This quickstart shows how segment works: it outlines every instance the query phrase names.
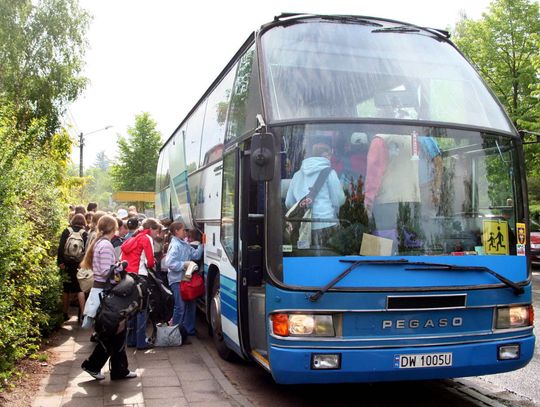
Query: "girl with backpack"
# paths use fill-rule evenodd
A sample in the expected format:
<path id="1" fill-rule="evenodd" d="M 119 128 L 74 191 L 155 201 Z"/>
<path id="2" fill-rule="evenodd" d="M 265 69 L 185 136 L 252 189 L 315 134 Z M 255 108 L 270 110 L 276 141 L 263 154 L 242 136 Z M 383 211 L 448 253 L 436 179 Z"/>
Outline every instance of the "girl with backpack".
<path id="1" fill-rule="evenodd" d="M 85 311 L 85 318 L 93 318 L 96 314 L 100 301 L 99 295 L 105 287 L 112 267 L 116 262 L 115 251 L 111 241 L 117 231 L 117 220 L 111 216 L 105 215 L 98 220 L 96 237 L 89 247 L 81 264 L 85 268 L 91 268 L 94 273 L 94 284 L 91 290 Z M 129 370 L 125 347 L 126 331 L 125 327 L 113 336 L 104 338 L 99 337 L 93 352 L 82 364 L 81 368 L 98 380 L 106 378 L 100 371 L 110 357 L 110 368 L 111 380 L 116 380 L 137 377 L 136 373 Z"/>
<path id="2" fill-rule="evenodd" d="M 84 254 L 87 238 L 87 232 L 85 231 L 86 223 L 84 215 L 77 213 L 71 219 L 69 227 L 64 230 L 61 236 L 57 256 L 57 263 L 59 268 L 67 274 L 68 279 L 63 284 L 63 314 L 64 320 L 68 320 L 68 314 L 70 298 L 70 294 L 77 294 L 79 306 L 78 320 L 81 321 L 82 312 L 85 305 L 85 294 L 81 290 L 76 274 Z"/>

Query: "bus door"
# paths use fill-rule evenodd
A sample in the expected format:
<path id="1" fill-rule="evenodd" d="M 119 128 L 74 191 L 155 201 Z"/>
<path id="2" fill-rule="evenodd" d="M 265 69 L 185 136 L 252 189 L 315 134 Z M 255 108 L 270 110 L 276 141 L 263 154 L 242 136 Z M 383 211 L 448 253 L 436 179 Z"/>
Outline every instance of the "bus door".
<path id="1" fill-rule="evenodd" d="M 240 217 L 240 230 L 239 273 L 239 323 L 244 351 L 259 359 L 260 355 L 266 355 L 265 293 L 263 279 L 264 250 L 265 206 L 265 183 L 252 180 L 250 172 L 250 141 L 248 140 L 241 146 L 240 163 L 239 195 L 240 201 L 239 211 Z"/>
<path id="2" fill-rule="evenodd" d="M 264 184 L 252 181 L 250 175 L 249 140 L 241 145 L 229 148 L 224 152 L 223 161 L 221 220 L 220 239 L 224 254 L 220 256 L 219 285 L 213 284 L 209 310 L 211 327 L 218 352 L 223 359 L 230 359 L 231 349 L 245 358 L 249 358 L 254 349 L 266 353 L 266 330 L 264 322 L 264 290 L 262 277 L 264 222 Z"/>

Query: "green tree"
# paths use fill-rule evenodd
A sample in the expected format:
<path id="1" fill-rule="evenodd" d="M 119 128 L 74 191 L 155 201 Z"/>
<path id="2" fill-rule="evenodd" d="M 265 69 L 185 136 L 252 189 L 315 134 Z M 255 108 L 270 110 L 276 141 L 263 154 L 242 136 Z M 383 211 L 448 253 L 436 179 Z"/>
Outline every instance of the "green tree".
<path id="1" fill-rule="evenodd" d="M 539 39 L 540 27 L 540 14 L 538 2 L 531 0 L 493 0 L 481 19 L 477 21 L 468 19 L 465 16 L 457 23 L 453 37 L 456 44 L 475 66 L 502 103 L 518 130 L 540 131 L 540 66 L 540 43 Z M 531 187 L 529 190 L 530 200 L 540 202 L 540 191 L 532 181 L 540 176 L 540 148 L 536 145 L 527 145 L 525 149 L 527 176 Z"/>
<path id="2" fill-rule="evenodd" d="M 111 201 L 113 188 L 112 185 L 112 180 L 110 162 L 104 151 L 100 151 L 96 157 L 96 160 L 93 166 L 88 169 L 85 174 L 85 178 L 86 182 L 83 191 L 82 202 L 97 202 L 100 208 L 105 208 L 109 206 Z"/>
<path id="3" fill-rule="evenodd" d="M 108 157 L 106 156 L 105 151 L 101 151 L 96 155 L 96 159 L 94 163 L 93 167 L 98 168 L 102 170 L 108 170 L 110 165 L 110 161 Z"/>
<path id="4" fill-rule="evenodd" d="M 144 112 L 135 117 L 135 125 L 128 128 L 128 138 L 120 137 L 118 141 L 119 156 L 118 154 L 117 164 L 113 165 L 112 170 L 113 186 L 116 191 L 124 190 L 131 191 L 154 191 L 156 171 L 160 147 L 162 143 L 160 134 L 156 129 L 157 123 L 152 119 L 148 113 Z"/>
<path id="5" fill-rule="evenodd" d="M 83 58 L 87 44 L 85 37 L 90 18 L 88 14 L 79 8 L 77 0 L 1 0 L 0 5 L 0 79 L 0 93 L 13 104 L 18 128 L 23 130 L 29 128 L 33 119 L 38 118 L 42 120 L 44 130 L 31 142 L 42 141 L 51 136 L 60 126 L 60 118 L 67 104 L 75 100 L 86 85 L 86 79 L 80 75 L 83 64 Z"/>

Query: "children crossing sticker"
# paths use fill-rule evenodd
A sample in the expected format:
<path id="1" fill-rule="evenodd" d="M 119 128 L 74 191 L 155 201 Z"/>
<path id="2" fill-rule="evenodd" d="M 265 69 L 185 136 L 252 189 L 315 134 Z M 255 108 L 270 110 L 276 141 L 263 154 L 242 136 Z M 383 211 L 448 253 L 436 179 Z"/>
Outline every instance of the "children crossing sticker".
<path id="1" fill-rule="evenodd" d="M 484 254 L 508 254 L 508 222 L 503 220 L 484 220 L 483 224 L 484 234 Z"/>
<path id="2" fill-rule="evenodd" d="M 508 224 L 507 221 L 501 220 L 483 220 L 483 236 L 484 254 L 509 254 L 508 228 Z"/>

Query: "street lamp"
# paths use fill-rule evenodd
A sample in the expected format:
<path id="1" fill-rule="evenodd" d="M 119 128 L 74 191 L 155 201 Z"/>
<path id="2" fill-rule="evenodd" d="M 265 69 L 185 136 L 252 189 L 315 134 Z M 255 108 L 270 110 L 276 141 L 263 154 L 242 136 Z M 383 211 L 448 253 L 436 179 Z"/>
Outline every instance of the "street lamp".
<path id="1" fill-rule="evenodd" d="M 109 125 L 99 129 L 83 134 L 82 131 L 79 135 L 80 156 L 80 177 L 83 177 L 83 154 L 84 140 L 84 136 L 85 136 L 96 133 L 100 131 L 106 130 L 114 126 L 110 125 Z"/>

